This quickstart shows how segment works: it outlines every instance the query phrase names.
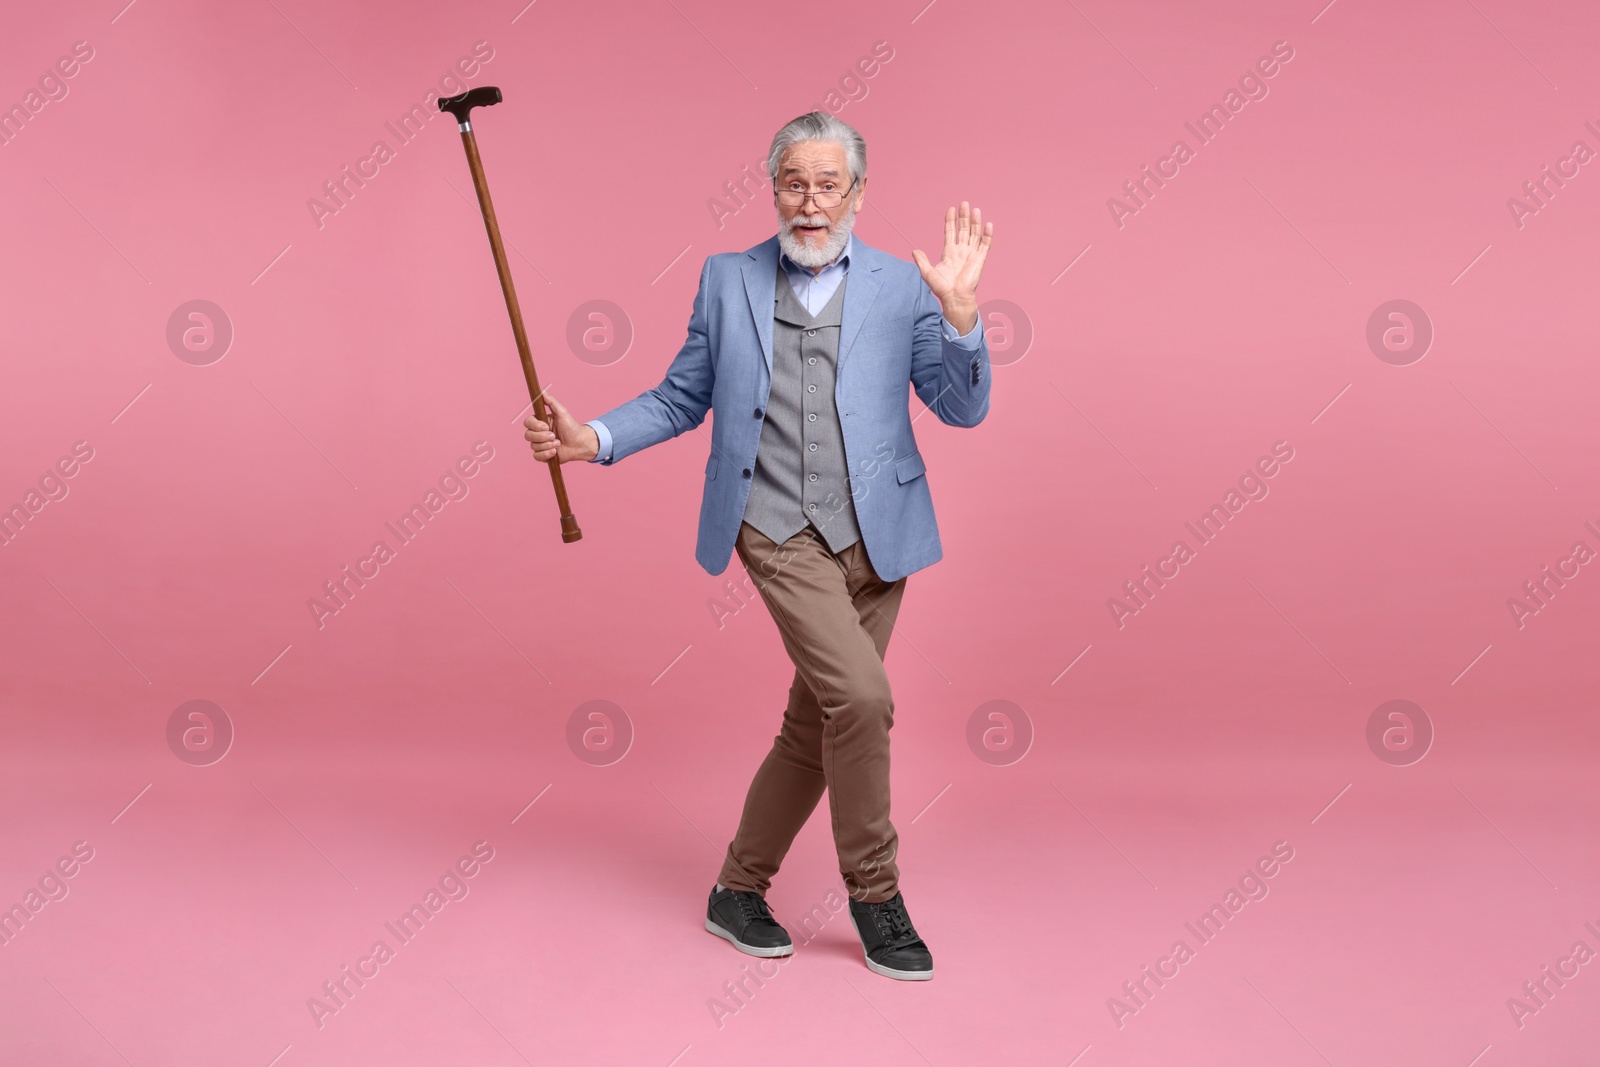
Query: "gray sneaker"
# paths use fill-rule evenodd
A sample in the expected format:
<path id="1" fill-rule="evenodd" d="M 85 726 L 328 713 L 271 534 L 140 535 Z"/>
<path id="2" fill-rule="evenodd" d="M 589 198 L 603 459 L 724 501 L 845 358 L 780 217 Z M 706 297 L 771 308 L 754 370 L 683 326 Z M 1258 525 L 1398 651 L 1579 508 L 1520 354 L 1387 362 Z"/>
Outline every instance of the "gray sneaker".
<path id="1" fill-rule="evenodd" d="M 790 955 L 794 950 L 789 934 L 775 920 L 764 898 L 757 893 L 714 887 L 709 897 L 705 926 L 706 930 L 728 941 L 741 952 L 757 957 L 777 957 Z"/>
<path id="2" fill-rule="evenodd" d="M 910 920 L 901 894 L 897 892 L 891 899 L 880 903 L 870 904 L 851 899 L 849 903 L 852 918 L 861 938 L 867 967 L 875 973 L 899 980 L 930 980 L 933 976 L 933 964 L 930 951 L 918 935 Z"/>

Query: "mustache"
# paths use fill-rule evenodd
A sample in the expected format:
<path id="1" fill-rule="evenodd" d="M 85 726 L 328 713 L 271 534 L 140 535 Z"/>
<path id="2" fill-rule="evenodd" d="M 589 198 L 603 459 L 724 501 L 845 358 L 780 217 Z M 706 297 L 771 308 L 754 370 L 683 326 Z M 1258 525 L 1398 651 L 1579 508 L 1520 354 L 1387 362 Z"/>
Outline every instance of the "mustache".
<path id="1" fill-rule="evenodd" d="M 798 214 L 789 220 L 787 224 L 790 229 L 805 226 L 818 227 L 831 227 L 828 217 L 822 214 L 807 216 Z"/>

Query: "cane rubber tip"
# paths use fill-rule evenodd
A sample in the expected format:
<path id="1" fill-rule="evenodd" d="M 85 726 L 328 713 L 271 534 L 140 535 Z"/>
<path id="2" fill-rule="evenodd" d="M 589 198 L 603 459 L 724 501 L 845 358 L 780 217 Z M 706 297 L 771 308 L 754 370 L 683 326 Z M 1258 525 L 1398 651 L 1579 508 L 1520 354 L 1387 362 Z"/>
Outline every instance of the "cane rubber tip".
<path id="1" fill-rule="evenodd" d="M 575 516 L 562 516 L 562 539 L 564 543 L 576 542 L 581 539 L 582 533 L 577 523 Z"/>

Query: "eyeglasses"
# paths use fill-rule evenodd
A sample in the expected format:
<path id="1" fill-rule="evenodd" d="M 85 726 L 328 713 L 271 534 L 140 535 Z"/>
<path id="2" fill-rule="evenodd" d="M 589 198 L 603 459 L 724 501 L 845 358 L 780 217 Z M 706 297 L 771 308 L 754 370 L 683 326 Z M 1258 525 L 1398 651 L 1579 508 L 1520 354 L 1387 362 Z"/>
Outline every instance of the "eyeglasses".
<path id="1" fill-rule="evenodd" d="M 838 207 L 855 183 L 854 179 L 845 190 L 825 190 L 813 192 L 807 192 L 795 189 L 774 190 L 779 203 L 785 206 L 801 206 L 809 197 L 817 208 L 828 209 Z"/>

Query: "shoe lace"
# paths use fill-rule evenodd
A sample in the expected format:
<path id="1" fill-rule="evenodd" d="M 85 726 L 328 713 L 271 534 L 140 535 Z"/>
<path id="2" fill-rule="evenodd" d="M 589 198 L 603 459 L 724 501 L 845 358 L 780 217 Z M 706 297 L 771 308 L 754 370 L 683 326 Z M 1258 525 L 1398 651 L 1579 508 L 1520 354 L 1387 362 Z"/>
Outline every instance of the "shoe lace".
<path id="1" fill-rule="evenodd" d="M 743 919 L 748 922 L 760 920 L 771 921 L 772 917 L 771 911 L 764 899 L 759 895 L 752 892 L 736 891 L 734 895 L 734 900 Z"/>
<path id="2" fill-rule="evenodd" d="M 872 905 L 876 922 L 880 930 L 892 942 L 915 939 L 917 935 L 901 898 L 898 897 L 878 905 Z"/>

